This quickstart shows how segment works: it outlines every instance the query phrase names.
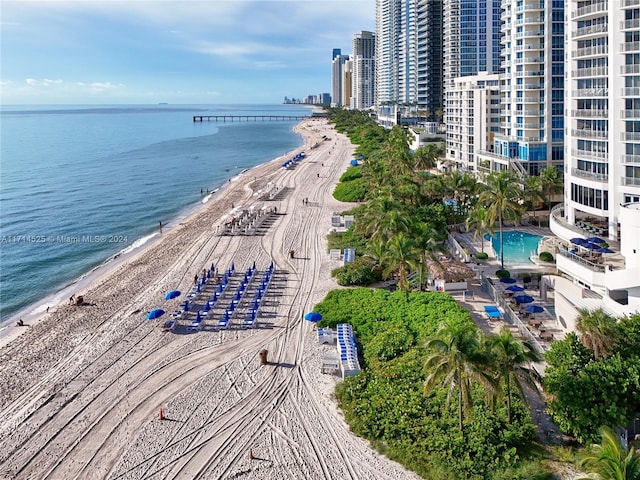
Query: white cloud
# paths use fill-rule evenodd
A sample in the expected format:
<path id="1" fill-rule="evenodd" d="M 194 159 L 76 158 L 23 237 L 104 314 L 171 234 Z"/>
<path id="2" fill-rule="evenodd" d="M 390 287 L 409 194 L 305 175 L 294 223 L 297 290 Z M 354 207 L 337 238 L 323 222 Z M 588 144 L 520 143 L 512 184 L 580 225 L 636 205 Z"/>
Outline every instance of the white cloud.
<path id="1" fill-rule="evenodd" d="M 39 80 L 30 78 L 26 78 L 25 81 L 29 86 L 33 86 L 35 87 L 40 86 L 44 86 L 46 87 L 52 85 L 61 84 L 64 82 L 61 80 L 57 80 L 45 79 Z"/>

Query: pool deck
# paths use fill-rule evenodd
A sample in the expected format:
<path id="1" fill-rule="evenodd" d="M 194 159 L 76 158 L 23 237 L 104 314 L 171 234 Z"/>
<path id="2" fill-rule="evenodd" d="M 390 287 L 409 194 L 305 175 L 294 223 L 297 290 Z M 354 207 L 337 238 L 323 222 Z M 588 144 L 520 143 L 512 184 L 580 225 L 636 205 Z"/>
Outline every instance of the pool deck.
<path id="1" fill-rule="evenodd" d="M 490 259 L 469 265 L 478 275 L 468 282 L 468 291 L 474 292 L 472 296 L 454 295 L 461 305 L 470 311 L 476 323 L 485 333 L 492 334 L 498 333 L 503 326 L 508 326 L 517 336 L 524 337 L 516 325 L 510 324 L 503 320 L 489 320 L 484 310 L 484 305 L 494 305 L 498 304 L 504 316 L 511 316 L 517 318 L 544 350 L 548 349 L 552 340 L 564 338 L 567 333 L 548 309 L 554 311 L 555 300 L 553 291 L 537 283 L 528 284 L 523 293 L 532 296 L 535 301 L 531 304 L 541 306 L 546 309 L 540 314 L 528 315 L 517 306 L 511 304 L 510 293 L 504 289 L 510 285 L 501 283 L 495 276 L 495 272 L 500 268 L 500 262 L 487 247 L 490 243 L 485 240 L 485 251 L 490 254 Z M 529 263 L 520 265 L 504 265 L 513 278 L 519 278 L 520 274 L 529 273 L 549 274 L 556 272 L 555 266 L 545 266 Z M 480 238 L 473 239 L 473 233 L 461 233 L 455 232 L 455 237 L 462 246 L 474 253 L 482 251 L 482 243 Z M 505 227 L 503 231 L 519 231 L 547 237 L 554 236 L 549 229 L 532 226 L 521 226 L 517 227 Z M 490 279 L 495 289 L 496 300 L 482 289 L 482 277 Z M 523 285 L 520 280 L 518 284 Z"/>

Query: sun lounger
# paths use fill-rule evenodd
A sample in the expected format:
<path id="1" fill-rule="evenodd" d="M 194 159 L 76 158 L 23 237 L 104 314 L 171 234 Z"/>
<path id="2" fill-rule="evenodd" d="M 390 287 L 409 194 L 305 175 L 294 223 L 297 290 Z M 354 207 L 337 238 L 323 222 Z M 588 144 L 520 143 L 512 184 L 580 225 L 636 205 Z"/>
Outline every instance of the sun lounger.
<path id="1" fill-rule="evenodd" d="M 193 320 L 189 326 L 187 326 L 187 330 L 192 331 L 199 331 L 201 327 L 201 321 L 199 321 Z"/>
<path id="2" fill-rule="evenodd" d="M 495 319 L 502 319 L 503 317 L 497 306 L 492 306 L 486 305 L 488 306 L 484 306 L 485 313 L 486 313 L 490 320 Z"/>

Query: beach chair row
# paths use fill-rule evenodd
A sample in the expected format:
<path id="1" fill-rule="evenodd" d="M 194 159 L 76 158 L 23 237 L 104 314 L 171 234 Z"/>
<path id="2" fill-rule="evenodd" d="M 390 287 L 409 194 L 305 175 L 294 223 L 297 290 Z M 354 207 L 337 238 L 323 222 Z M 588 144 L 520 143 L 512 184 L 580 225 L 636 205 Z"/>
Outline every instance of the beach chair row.
<path id="1" fill-rule="evenodd" d="M 358 357 L 357 343 L 356 342 L 351 325 L 342 323 L 337 325 L 337 346 L 340 359 L 342 374 L 343 378 L 360 373 L 360 367 Z"/>
<path id="2" fill-rule="evenodd" d="M 251 306 L 247 312 L 242 324 L 242 328 L 253 328 L 256 324 L 260 308 L 263 298 L 267 291 L 273 275 L 274 269 L 273 261 L 263 274 L 258 290 L 252 301 Z"/>
<path id="3" fill-rule="evenodd" d="M 227 309 L 224 310 L 223 317 L 218 321 L 217 328 L 227 328 L 237 308 L 242 300 L 253 277 L 256 271 L 255 262 L 254 262 L 252 267 L 249 267 L 245 272 L 243 278 L 238 286 L 230 303 Z"/>
<path id="4" fill-rule="evenodd" d="M 225 271 L 223 275 L 219 280 L 216 289 L 211 296 L 206 301 L 203 309 L 198 311 L 196 317 L 186 329 L 190 331 L 196 331 L 200 330 L 202 322 L 210 313 L 226 290 L 229 283 L 229 279 L 235 272 L 235 265 L 232 263 L 231 267 Z M 207 284 L 211 277 L 203 275 L 203 285 Z M 212 263 L 212 271 L 215 273 L 214 265 Z"/>

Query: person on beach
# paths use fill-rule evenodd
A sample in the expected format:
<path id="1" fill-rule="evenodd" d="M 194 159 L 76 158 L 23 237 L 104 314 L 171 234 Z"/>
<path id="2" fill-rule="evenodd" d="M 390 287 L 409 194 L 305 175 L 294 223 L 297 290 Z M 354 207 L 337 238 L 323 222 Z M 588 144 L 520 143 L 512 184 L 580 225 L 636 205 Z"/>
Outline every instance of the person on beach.
<path id="1" fill-rule="evenodd" d="M 74 304 L 75 296 L 73 295 L 72 294 L 69 300 L 69 303 L 72 304 Z"/>
<path id="2" fill-rule="evenodd" d="M 194 278 L 194 285 L 197 285 L 198 281 L 198 275 L 196 274 Z"/>
<path id="3" fill-rule="evenodd" d="M 162 233 L 162 221 L 159 221 L 159 231 L 161 235 Z"/>

